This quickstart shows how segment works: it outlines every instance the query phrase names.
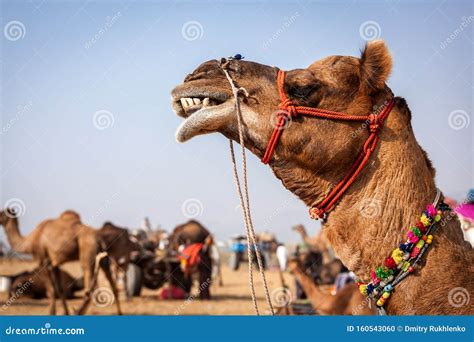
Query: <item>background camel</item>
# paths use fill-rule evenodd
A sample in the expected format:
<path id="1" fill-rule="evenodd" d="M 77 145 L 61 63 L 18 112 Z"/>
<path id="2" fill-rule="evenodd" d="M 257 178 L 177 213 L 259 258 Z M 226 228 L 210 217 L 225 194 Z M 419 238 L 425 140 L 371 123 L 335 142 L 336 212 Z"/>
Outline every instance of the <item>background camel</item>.
<path id="1" fill-rule="evenodd" d="M 347 284 L 340 290 L 332 295 L 327 289 L 323 289 L 315 283 L 311 277 L 307 275 L 297 259 L 289 260 L 288 266 L 288 270 L 293 274 L 300 284 L 305 292 L 313 307 L 319 315 L 370 315 L 375 314 L 375 305 L 369 306 L 367 298 L 362 295 L 355 283 Z"/>
<path id="2" fill-rule="evenodd" d="M 11 285 L 9 293 L 11 297 L 18 295 L 20 297 L 28 297 L 34 299 L 41 299 L 47 297 L 47 290 L 49 282 L 49 277 L 47 268 L 37 268 L 31 271 L 25 271 L 8 277 L 11 279 Z M 66 299 L 70 299 L 75 297 L 75 292 L 79 291 L 84 289 L 84 278 L 74 278 L 67 272 L 59 269 L 59 286 Z"/>
<path id="3" fill-rule="evenodd" d="M 416 141 L 411 125 L 411 113 L 404 98 L 396 97 L 394 106 L 380 131 L 378 144 L 365 169 L 340 200 L 327 219 L 323 231 L 337 255 L 347 267 L 367 283 L 371 271 L 381 264 L 390 252 L 403 241 L 407 226 L 414 225 L 427 204 L 432 202 L 436 193 L 433 168 L 425 152 Z M 369 134 L 368 129 L 361 124 L 321 119 L 303 116 L 295 119 L 284 131 L 269 164 L 277 178 L 309 207 L 317 205 L 344 176 L 354 162 Z M 368 43 L 359 58 L 347 56 L 331 56 L 315 62 L 306 68 L 290 70 L 286 74 L 284 89 L 289 98 L 295 105 L 321 108 L 353 115 L 367 115 L 391 97 L 392 93 L 386 83 L 392 68 L 392 58 L 384 42 L 379 39 Z M 437 231 L 432 246 L 424 257 L 425 265 L 414 274 L 408 277 L 399 285 L 386 305 L 387 312 L 393 314 L 473 314 L 473 305 L 455 306 L 450 304 L 450 290 L 461 287 L 474 294 L 473 270 L 474 256 L 471 246 L 464 240 L 458 219 L 445 220 L 442 228 Z M 173 107 L 176 114 L 186 119 L 180 126 L 176 134 L 177 140 L 183 142 L 197 135 L 218 132 L 233 140 L 238 141 L 237 119 L 230 87 L 218 61 L 212 60 L 202 64 L 172 91 Z M 273 130 L 272 117 L 280 101 L 277 85 L 277 68 L 247 61 L 231 60 L 229 70 L 237 85 L 246 89 L 249 95 L 242 102 L 245 146 L 261 159 Z M 364 206 L 376 206 L 376 215 L 367 215 Z"/>
<path id="4" fill-rule="evenodd" d="M 138 243 L 131 240 L 129 232 L 127 229 L 119 227 L 110 222 L 105 222 L 102 227 L 98 230 L 97 234 L 99 238 L 103 243 L 109 259 L 111 260 L 115 270 L 115 277 L 114 277 L 116 284 L 120 273 L 122 274 L 124 284 L 127 284 L 127 272 L 130 262 L 131 253 L 135 251 L 139 251 L 141 248 Z M 125 290 L 127 298 L 131 298 L 129 292 Z"/>
<path id="5" fill-rule="evenodd" d="M 210 247 L 213 241 L 212 237 L 209 231 L 197 221 L 191 220 L 174 228 L 169 238 L 170 246 L 171 250 L 175 252 L 182 250 L 182 246 L 189 246 L 193 244 L 203 244 L 202 248 L 199 252 L 199 262 L 195 265 L 187 272 L 185 270 L 185 275 L 187 275 L 187 280 L 184 290 L 188 293 L 190 293 L 192 284 L 192 279 L 193 275 L 197 275 L 199 283 L 199 298 L 204 299 L 211 299 L 210 289 L 212 276 L 212 261 L 210 253 Z"/>
<path id="6" fill-rule="evenodd" d="M 20 234 L 18 219 L 14 211 L 8 208 L 0 212 L 0 224 L 4 226 L 8 240 L 13 250 L 20 253 L 31 254 L 39 263 L 39 268 L 48 270 L 49 280 L 47 288 L 47 293 L 50 300 L 50 314 L 56 314 L 56 293 L 61 299 L 65 314 L 69 314 L 65 296 L 59 284 L 60 273 L 59 266 L 67 261 L 79 260 L 84 274 L 84 285 L 87 290 L 84 303 L 77 313 L 84 313 L 90 301 L 91 293 L 93 289 L 93 275 L 96 255 L 104 243 L 100 241 L 96 230 L 82 224 L 79 216 L 76 212 L 68 210 L 64 212 L 56 219 L 48 219 L 42 222 L 26 237 Z M 117 310 L 120 315 L 121 313 L 117 290 L 106 260 L 100 264 L 111 286 L 116 299 Z"/>
<path id="7" fill-rule="evenodd" d="M 302 225 L 298 225 L 292 228 L 301 235 L 303 241 L 308 247 L 311 253 L 302 253 L 297 256 L 303 266 L 309 262 L 305 259 L 309 258 L 316 259 L 318 256 L 320 260 L 310 261 L 311 264 L 316 264 L 320 265 L 317 272 L 315 280 L 323 284 L 334 283 L 336 276 L 342 272 L 346 272 L 347 269 L 340 260 L 334 257 L 333 254 L 332 249 L 327 240 L 321 232 L 317 236 L 309 237 L 304 226 Z"/>

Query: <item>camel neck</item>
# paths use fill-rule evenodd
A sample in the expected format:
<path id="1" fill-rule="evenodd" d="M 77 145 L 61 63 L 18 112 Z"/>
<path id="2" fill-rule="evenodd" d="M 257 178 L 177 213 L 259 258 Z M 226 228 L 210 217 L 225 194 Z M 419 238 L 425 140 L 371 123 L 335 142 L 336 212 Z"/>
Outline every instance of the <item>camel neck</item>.
<path id="1" fill-rule="evenodd" d="M 405 240 L 407 228 L 416 223 L 427 204 L 432 202 L 436 194 L 436 188 L 434 180 L 434 171 L 425 153 L 415 139 L 409 120 L 409 113 L 406 107 L 396 107 L 389 116 L 380 135 L 380 142 L 371 159 L 360 176 L 330 214 L 323 230 L 336 254 L 345 265 L 365 281 L 369 280 L 370 271 L 381 265 L 390 252 Z M 430 282 L 430 277 L 437 273 L 435 269 L 440 263 L 457 264 L 453 258 L 460 257 L 454 252 L 464 244 L 461 230 L 456 220 L 451 220 L 435 238 L 441 244 L 449 246 L 441 249 L 434 246 L 426 257 L 428 260 L 419 278 Z M 325 179 L 320 175 L 312 175 L 308 172 L 297 171 L 305 177 L 300 177 L 298 183 L 285 179 L 285 173 L 277 169 L 276 174 L 280 175 L 284 184 L 290 184 L 294 193 L 302 198 L 308 206 L 318 203 L 335 179 Z M 401 310 L 393 309 L 393 313 L 411 313 L 403 299 L 396 299 Z M 443 272 L 460 272 L 453 267 Z M 295 170 L 289 170 L 286 174 L 294 176 Z M 306 179 L 306 184 L 301 187 L 301 179 Z M 414 277 L 410 277 L 405 283 L 413 282 Z M 311 197 L 310 186 L 315 186 Z M 413 291 L 418 291 L 418 286 L 412 286 Z M 429 308 L 425 309 L 417 312 L 429 312 Z M 421 288 L 429 286 L 425 284 Z"/>
<path id="2" fill-rule="evenodd" d="M 24 253 L 28 253 L 28 244 L 25 237 L 21 235 L 19 230 L 18 219 L 16 218 L 9 218 L 5 225 L 5 229 L 8 241 L 12 249 L 17 252 Z"/>

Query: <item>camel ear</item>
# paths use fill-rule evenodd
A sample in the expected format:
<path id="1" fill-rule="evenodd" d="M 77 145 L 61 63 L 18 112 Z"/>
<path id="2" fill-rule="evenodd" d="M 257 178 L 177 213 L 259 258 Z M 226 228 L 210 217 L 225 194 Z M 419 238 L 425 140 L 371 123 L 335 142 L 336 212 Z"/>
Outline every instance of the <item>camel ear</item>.
<path id="1" fill-rule="evenodd" d="M 369 91 L 374 91 L 383 89 L 392 69 L 392 58 L 388 49 L 384 41 L 382 40 L 374 40 L 367 43 L 361 55 L 360 61 L 361 75 L 361 85 L 365 87 Z"/>

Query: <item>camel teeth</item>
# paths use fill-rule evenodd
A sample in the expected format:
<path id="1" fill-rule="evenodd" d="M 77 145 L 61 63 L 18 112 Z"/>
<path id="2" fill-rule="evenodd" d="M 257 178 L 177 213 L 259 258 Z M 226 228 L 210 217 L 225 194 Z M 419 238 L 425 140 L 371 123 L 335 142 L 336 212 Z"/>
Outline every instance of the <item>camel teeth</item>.
<path id="1" fill-rule="evenodd" d="M 187 102 L 185 98 L 180 98 L 181 106 L 182 104 L 183 109 L 188 107 Z"/>
<path id="2" fill-rule="evenodd" d="M 205 107 L 209 105 L 210 100 L 207 96 L 203 101 L 203 106 Z"/>
<path id="3" fill-rule="evenodd" d="M 197 105 L 201 103 L 201 100 L 198 98 L 193 98 L 193 101 L 195 105 Z"/>
<path id="4" fill-rule="evenodd" d="M 191 98 L 185 98 L 185 99 L 187 102 L 188 106 L 193 106 L 194 104 L 193 99 Z"/>

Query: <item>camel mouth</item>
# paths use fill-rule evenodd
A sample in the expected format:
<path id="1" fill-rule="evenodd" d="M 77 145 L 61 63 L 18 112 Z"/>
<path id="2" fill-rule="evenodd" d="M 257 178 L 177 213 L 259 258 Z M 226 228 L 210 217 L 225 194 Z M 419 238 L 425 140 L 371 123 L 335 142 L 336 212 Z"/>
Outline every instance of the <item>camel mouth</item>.
<path id="1" fill-rule="evenodd" d="M 199 90 L 195 89 L 191 90 L 182 90 L 181 86 L 172 91 L 172 108 L 177 115 L 185 119 L 178 128 L 176 134 L 176 138 L 178 142 L 184 142 L 195 136 L 219 131 L 228 120 L 234 108 L 229 100 L 230 96 L 222 92 Z"/>
<path id="2" fill-rule="evenodd" d="M 213 98 L 209 97 L 181 97 L 177 100 L 174 100 L 173 107 L 178 115 L 182 117 L 187 118 L 194 113 L 201 109 L 205 107 L 209 107 L 218 105 L 223 103 L 223 102 Z"/>

